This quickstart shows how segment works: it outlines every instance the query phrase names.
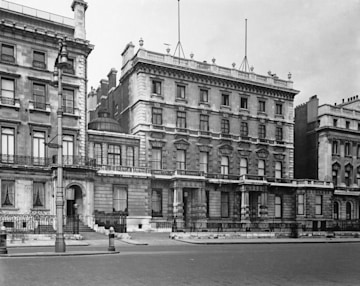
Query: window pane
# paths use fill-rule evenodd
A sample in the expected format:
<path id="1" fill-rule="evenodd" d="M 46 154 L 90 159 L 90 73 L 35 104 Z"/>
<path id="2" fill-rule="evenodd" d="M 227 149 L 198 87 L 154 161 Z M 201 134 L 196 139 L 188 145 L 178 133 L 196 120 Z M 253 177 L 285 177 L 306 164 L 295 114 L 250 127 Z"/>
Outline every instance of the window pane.
<path id="1" fill-rule="evenodd" d="M 34 182 L 33 185 L 33 207 L 45 207 L 45 184 L 40 182 Z"/>
<path id="2" fill-rule="evenodd" d="M 221 217 L 229 217 L 229 193 L 222 192 L 221 195 Z"/>
<path id="3" fill-rule="evenodd" d="M 127 211 L 127 189 L 124 187 L 119 186 L 115 185 L 114 187 L 113 194 L 113 211 L 120 211 L 124 212 Z"/>
<path id="4" fill-rule="evenodd" d="M 152 192 L 152 216 L 162 216 L 162 190 L 160 189 L 153 189 Z"/>
<path id="5" fill-rule="evenodd" d="M 2 180 L 1 183 L 1 206 L 4 207 L 14 207 L 15 205 L 15 183 L 14 181 Z"/>

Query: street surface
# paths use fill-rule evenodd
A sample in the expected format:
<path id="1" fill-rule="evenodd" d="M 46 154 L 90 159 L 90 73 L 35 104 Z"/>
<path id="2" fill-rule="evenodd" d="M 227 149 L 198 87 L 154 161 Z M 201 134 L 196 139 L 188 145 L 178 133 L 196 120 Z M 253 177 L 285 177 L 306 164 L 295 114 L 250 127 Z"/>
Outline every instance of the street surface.
<path id="1" fill-rule="evenodd" d="M 124 286 L 151 285 L 157 286 L 166 285 L 282 285 L 360 285 L 360 244 L 356 243 L 325 244 L 272 244 L 250 245 L 197 245 L 179 244 L 160 246 L 161 245 L 138 246 L 128 245 L 116 248 L 121 254 L 114 255 L 51 257 L 13 258 L 0 258 L 0 285 L 8 286 L 17 285 L 34 285 L 39 286 L 48 285 L 120 285 Z M 70 251 L 81 250 L 98 250 L 104 246 L 71 247 Z M 25 252 L 24 249 L 10 249 L 11 253 L 20 252 Z M 39 251 L 53 251 L 53 248 L 35 250 Z"/>

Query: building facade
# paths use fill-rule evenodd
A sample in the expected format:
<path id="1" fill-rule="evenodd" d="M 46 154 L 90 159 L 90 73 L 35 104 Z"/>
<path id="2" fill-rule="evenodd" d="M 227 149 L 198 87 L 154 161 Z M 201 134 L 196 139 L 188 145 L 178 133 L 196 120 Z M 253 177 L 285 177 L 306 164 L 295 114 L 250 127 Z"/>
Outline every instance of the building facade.
<path id="1" fill-rule="evenodd" d="M 308 102 L 295 108 L 295 174 L 297 178 L 309 178 L 332 182 L 334 185 L 334 195 L 331 202 L 334 221 L 350 225 L 359 219 L 360 157 L 360 127 L 359 123 L 360 117 L 358 95 L 343 101 L 339 104 L 332 105 L 328 104 L 319 105 L 318 97 L 313 95 Z"/>
<path id="2" fill-rule="evenodd" d="M 87 59 L 93 48 L 85 36 L 85 12 L 88 5 L 82 0 L 74 0 L 71 7 L 74 12 L 74 18 L 67 18 L 2 0 L 0 4 L 0 43 L 1 53 L 0 77 L 1 83 L 0 106 L 1 154 L 0 159 L 1 203 L 0 210 L 2 223 L 7 226 L 28 229 L 31 222 L 19 217 L 46 216 L 50 222 L 55 216 L 55 201 L 57 185 L 57 151 L 56 147 L 57 135 L 58 87 L 53 78 L 55 62 L 58 56 L 60 38 L 67 44 L 70 66 L 64 71 L 62 76 L 63 110 L 62 128 L 63 132 L 62 143 L 63 148 L 65 215 L 73 215 L 75 202 L 80 215 L 91 215 L 93 211 L 93 186 L 94 164 L 88 160 L 87 137 Z"/>
<path id="3" fill-rule="evenodd" d="M 139 165 L 148 176 L 147 186 L 143 191 L 144 202 L 142 216 L 138 216 L 142 227 L 152 228 L 176 221 L 177 227 L 213 229 L 217 227 L 241 228 L 263 222 L 265 229 L 271 223 L 280 224 L 302 223 L 304 227 L 323 227 L 331 221 L 332 213 L 328 203 L 332 195 L 332 183 L 294 179 L 294 117 L 293 100 L 298 91 L 294 90 L 290 75 L 288 80 L 281 80 L 275 75 L 257 75 L 254 71 L 244 72 L 237 69 L 218 66 L 214 58 L 211 64 L 190 59 L 179 58 L 166 54 L 156 53 L 144 49 L 142 40 L 137 51 L 132 43 L 128 44 L 122 54 L 123 58 L 119 82 L 116 86 L 116 69 L 111 69 L 107 80 L 101 80 L 99 89 L 89 94 L 89 102 L 98 101 L 91 106 L 106 107 L 110 112 L 110 116 L 119 122 L 123 132 L 139 137 Z M 129 199 L 129 217 L 132 212 L 130 204 L 140 204 Z"/>

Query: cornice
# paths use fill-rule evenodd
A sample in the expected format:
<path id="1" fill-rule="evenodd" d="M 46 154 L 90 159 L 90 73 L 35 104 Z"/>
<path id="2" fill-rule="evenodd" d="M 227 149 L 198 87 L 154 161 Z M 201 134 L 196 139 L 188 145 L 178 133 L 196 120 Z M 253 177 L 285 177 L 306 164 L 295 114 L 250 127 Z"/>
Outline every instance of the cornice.
<path id="1" fill-rule="evenodd" d="M 297 90 L 284 89 L 275 86 L 261 85 L 261 83 L 253 82 L 247 82 L 244 80 L 238 80 L 233 78 L 217 75 L 204 73 L 206 72 L 188 70 L 161 65 L 143 62 L 139 60 L 135 60 L 134 63 L 133 72 L 138 73 L 146 73 L 155 76 L 165 76 L 180 80 L 192 81 L 200 84 L 215 85 L 223 89 L 231 89 L 236 92 L 242 93 L 248 93 L 255 94 L 259 96 L 269 96 L 293 101 L 294 97 L 298 92 Z"/>

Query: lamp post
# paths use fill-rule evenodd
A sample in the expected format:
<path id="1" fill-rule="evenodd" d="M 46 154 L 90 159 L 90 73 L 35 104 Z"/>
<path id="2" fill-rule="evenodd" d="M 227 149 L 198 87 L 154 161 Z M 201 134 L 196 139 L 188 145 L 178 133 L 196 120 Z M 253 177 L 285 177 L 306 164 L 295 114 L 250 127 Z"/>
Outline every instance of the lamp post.
<path id="1" fill-rule="evenodd" d="M 57 225 L 56 229 L 55 252 L 65 252 L 66 250 L 65 244 L 63 223 L 64 207 L 63 179 L 63 158 L 62 135 L 62 117 L 63 111 L 62 104 L 62 75 L 63 69 L 67 68 L 69 64 L 68 59 L 68 54 L 65 40 L 60 39 L 59 44 L 59 49 L 57 57 L 54 68 L 54 80 L 58 85 L 58 99 L 57 122 L 58 126 L 57 135 L 58 141 L 57 148 L 58 152 L 57 159 L 57 179 L 56 202 L 56 219 Z"/>

